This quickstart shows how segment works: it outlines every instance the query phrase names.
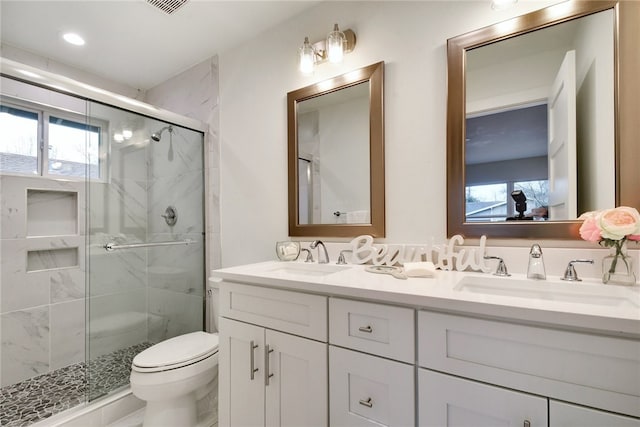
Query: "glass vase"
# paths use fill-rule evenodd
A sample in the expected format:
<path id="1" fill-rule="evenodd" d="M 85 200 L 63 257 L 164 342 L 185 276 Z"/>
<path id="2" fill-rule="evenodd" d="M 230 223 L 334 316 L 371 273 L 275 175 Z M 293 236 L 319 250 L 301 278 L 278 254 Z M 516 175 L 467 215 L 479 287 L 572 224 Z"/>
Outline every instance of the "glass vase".
<path id="1" fill-rule="evenodd" d="M 603 283 L 634 285 L 636 281 L 636 277 L 632 257 L 628 255 L 626 241 L 616 241 L 610 248 L 610 254 L 604 257 L 602 261 L 603 275 Z"/>

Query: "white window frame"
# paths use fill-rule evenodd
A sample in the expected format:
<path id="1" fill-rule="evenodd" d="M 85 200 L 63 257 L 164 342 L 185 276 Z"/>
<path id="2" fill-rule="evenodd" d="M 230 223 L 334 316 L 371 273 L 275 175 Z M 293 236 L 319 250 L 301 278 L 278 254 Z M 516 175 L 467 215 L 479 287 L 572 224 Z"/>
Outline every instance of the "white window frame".
<path id="1" fill-rule="evenodd" d="M 2 104 L 17 109 L 35 113 L 38 115 L 38 124 L 37 175 L 19 172 L 0 171 L 0 175 L 12 175 L 34 177 L 40 177 L 48 179 L 64 179 L 76 181 L 108 182 L 108 155 L 110 142 L 108 136 L 109 122 L 105 120 L 90 118 L 79 113 L 21 100 L 3 95 L 0 98 Z M 49 173 L 49 120 L 51 116 L 85 125 L 99 128 L 99 149 L 98 153 L 99 177 L 93 178 L 86 176 L 69 175 Z"/>

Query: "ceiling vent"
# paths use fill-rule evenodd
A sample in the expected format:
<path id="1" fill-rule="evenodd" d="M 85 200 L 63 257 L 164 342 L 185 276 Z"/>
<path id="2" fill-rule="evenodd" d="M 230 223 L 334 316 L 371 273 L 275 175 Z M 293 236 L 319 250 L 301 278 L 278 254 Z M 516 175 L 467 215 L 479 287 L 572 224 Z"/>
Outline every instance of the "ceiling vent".
<path id="1" fill-rule="evenodd" d="M 189 0 L 146 0 L 148 4 L 149 4 L 159 9 L 168 14 L 172 14 L 187 2 Z"/>

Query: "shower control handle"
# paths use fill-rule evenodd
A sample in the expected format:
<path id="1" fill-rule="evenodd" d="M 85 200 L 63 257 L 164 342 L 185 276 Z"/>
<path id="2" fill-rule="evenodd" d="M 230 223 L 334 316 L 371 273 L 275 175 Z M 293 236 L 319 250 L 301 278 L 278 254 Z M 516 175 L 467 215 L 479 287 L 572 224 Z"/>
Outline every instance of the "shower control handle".
<path id="1" fill-rule="evenodd" d="M 165 211 L 165 212 L 160 216 L 164 218 L 166 223 L 170 226 L 174 226 L 177 222 L 177 209 L 173 206 L 168 206 Z"/>
<path id="2" fill-rule="evenodd" d="M 250 343 L 250 380 L 254 380 L 255 376 L 255 372 L 257 372 L 259 368 L 255 368 L 255 351 L 258 347 L 259 346 L 255 344 L 253 340 L 251 340 Z"/>

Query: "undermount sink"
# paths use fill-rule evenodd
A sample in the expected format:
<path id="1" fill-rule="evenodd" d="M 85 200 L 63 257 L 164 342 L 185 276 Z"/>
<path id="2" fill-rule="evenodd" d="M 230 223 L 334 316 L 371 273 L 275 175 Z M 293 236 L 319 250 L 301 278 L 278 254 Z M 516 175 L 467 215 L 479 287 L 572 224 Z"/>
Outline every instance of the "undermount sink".
<path id="1" fill-rule="evenodd" d="M 453 289 L 462 292 L 489 295 L 511 297 L 593 305 L 626 308 L 640 308 L 640 294 L 637 287 L 628 287 L 608 285 L 584 284 L 579 283 L 539 281 L 524 279 L 468 276 L 461 279 Z"/>
<path id="2" fill-rule="evenodd" d="M 280 272 L 288 274 L 311 276 L 323 276 L 343 271 L 351 267 L 346 266 L 331 264 L 303 263 L 291 262 L 282 262 L 268 270 L 271 272 Z"/>

